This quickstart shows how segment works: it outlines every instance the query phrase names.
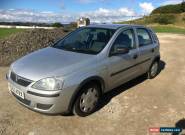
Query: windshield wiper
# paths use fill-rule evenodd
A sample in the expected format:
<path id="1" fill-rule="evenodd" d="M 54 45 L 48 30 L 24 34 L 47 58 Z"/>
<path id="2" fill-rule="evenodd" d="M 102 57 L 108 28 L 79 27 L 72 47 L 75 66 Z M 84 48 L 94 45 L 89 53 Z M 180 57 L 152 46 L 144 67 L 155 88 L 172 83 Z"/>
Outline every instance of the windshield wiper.
<path id="1" fill-rule="evenodd" d="M 74 48 L 66 46 L 65 47 L 63 46 L 54 46 L 55 48 L 64 50 L 68 51 L 72 51 L 75 50 Z"/>
<path id="2" fill-rule="evenodd" d="M 97 52 L 90 50 L 79 49 L 75 49 L 74 51 L 87 54 L 97 54 Z"/>
<path id="3" fill-rule="evenodd" d="M 89 54 L 95 54 L 99 53 L 91 50 L 80 49 L 72 47 L 68 47 L 64 46 L 66 47 L 62 46 L 58 47 L 60 46 L 54 46 L 55 48 L 64 50 L 69 51 L 82 53 Z"/>

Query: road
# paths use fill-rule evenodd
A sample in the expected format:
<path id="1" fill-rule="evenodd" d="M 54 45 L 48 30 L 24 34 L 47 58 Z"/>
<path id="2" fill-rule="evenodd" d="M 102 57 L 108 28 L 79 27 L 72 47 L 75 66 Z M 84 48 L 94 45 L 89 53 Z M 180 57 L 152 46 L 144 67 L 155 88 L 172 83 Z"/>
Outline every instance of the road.
<path id="1" fill-rule="evenodd" d="M 154 80 L 148 80 L 143 77 L 140 77 L 128 83 L 121 86 L 106 94 L 102 100 L 99 110 L 90 116 L 83 118 L 75 116 L 49 116 L 34 112 L 24 107 L 15 101 L 15 98 L 8 92 L 7 83 L 5 79 L 5 75 L 9 67 L 0 67 L 0 135 L 72 135 L 149 135 L 149 127 L 161 127 L 174 126 L 184 122 L 183 118 L 185 117 L 185 35 L 167 34 L 158 34 L 161 45 L 161 72 Z"/>

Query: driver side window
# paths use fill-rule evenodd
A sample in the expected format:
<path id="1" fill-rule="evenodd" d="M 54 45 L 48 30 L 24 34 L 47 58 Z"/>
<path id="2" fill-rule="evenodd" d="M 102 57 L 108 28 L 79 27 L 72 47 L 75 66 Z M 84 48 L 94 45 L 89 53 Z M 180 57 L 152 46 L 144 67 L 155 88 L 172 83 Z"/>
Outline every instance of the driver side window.
<path id="1" fill-rule="evenodd" d="M 126 30 L 120 33 L 114 42 L 111 49 L 111 54 L 116 53 L 117 48 L 121 47 L 126 48 L 130 50 L 136 48 L 135 43 L 135 38 L 133 29 L 129 29 L 127 30 Z"/>

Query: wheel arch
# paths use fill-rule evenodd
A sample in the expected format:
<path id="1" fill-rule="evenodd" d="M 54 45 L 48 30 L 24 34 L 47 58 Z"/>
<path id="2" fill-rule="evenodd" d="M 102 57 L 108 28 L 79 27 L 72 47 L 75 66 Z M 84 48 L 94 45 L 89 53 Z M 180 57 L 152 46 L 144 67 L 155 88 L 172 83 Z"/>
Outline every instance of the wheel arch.
<path id="1" fill-rule="evenodd" d="M 149 67 L 148 71 L 150 69 L 152 65 L 155 61 L 160 62 L 160 55 L 158 55 L 154 57 L 149 66 Z"/>
<path id="2" fill-rule="evenodd" d="M 99 87 L 100 85 L 100 91 L 102 95 L 104 92 L 105 87 L 105 83 L 102 77 L 97 76 L 93 76 L 91 77 L 90 77 L 82 81 L 73 94 L 69 104 L 68 111 L 71 112 L 76 99 L 81 89 L 86 85 L 92 82 L 94 82 L 98 83 Z"/>
<path id="3" fill-rule="evenodd" d="M 158 61 L 159 63 L 160 59 L 160 55 L 158 55 L 154 58 L 153 62 L 156 61 Z"/>

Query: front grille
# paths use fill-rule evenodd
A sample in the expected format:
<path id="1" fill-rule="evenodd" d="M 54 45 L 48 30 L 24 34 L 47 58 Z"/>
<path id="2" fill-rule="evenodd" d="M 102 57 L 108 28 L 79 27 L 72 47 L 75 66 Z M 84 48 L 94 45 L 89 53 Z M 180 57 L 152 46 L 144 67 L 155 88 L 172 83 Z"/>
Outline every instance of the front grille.
<path id="1" fill-rule="evenodd" d="M 16 95 L 12 92 L 12 93 L 16 98 L 18 100 L 24 104 L 29 106 L 31 102 L 30 100 L 24 99 L 21 98 Z"/>
<path id="2" fill-rule="evenodd" d="M 27 87 L 30 83 L 31 85 L 32 81 L 24 78 L 17 75 L 13 72 L 11 72 L 10 77 L 12 81 L 22 86 Z"/>

